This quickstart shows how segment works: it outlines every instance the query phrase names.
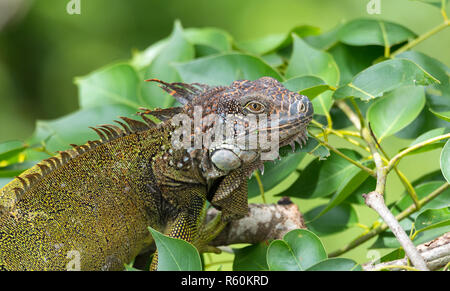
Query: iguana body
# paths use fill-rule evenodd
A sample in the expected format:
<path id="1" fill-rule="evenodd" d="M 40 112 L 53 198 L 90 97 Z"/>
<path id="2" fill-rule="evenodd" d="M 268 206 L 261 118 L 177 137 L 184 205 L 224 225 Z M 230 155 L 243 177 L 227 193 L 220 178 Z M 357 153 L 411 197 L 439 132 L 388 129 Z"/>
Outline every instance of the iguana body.
<path id="1" fill-rule="evenodd" d="M 119 126 L 105 125 L 94 129 L 99 133 L 101 140 L 74 147 L 42 162 L 22 174 L 0 190 L 0 270 L 64 270 L 79 266 L 83 270 L 119 270 L 153 242 L 147 227 L 150 226 L 170 236 L 187 240 L 202 248 L 210 239 L 204 229 L 202 214 L 207 200 L 223 211 L 221 223 L 244 216 L 247 210 L 247 178 L 262 162 L 259 157 L 261 150 L 237 152 L 227 144 L 224 151 L 220 146 L 213 152 L 225 153 L 225 158 L 231 157 L 231 161 L 206 149 L 193 150 L 173 147 L 173 135 L 176 128 L 170 121 L 177 113 L 183 113 L 193 119 L 193 107 L 199 105 L 204 109 L 203 114 L 246 113 L 244 106 L 240 107 L 243 98 L 260 100 L 268 114 L 276 112 L 289 114 L 288 123 L 280 123 L 280 128 L 288 126 L 290 133 L 280 138 L 280 145 L 305 139 L 304 131 L 312 116 L 312 105 L 306 97 L 286 90 L 274 79 L 265 77 L 253 82 L 247 81 L 234 82 L 230 87 L 210 87 L 198 84 L 165 83 L 161 81 L 162 87 L 182 103 L 183 107 L 141 112 L 144 122 L 123 118 Z M 147 118 L 146 114 L 153 115 L 164 122 L 157 125 Z M 154 270 L 157 265 L 157 257 L 151 265 Z M 209 128 L 202 127 L 203 132 Z"/>

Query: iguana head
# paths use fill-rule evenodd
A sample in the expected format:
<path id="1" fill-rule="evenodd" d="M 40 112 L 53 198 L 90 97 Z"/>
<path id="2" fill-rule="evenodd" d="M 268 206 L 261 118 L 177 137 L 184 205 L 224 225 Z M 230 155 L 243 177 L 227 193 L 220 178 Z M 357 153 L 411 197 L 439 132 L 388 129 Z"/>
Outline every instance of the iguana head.
<path id="1" fill-rule="evenodd" d="M 306 128 L 312 118 L 313 112 L 313 105 L 307 97 L 288 90 L 276 79 L 269 77 L 263 77 L 254 81 L 244 80 L 235 81 L 230 86 L 219 86 L 213 87 L 201 84 L 167 83 L 155 79 L 149 80 L 160 83 L 162 88 L 177 99 L 184 107 L 177 112 L 185 117 L 176 120 L 175 124 L 182 120 L 189 121 L 189 125 L 178 131 L 180 137 L 186 141 L 189 136 L 189 141 L 183 144 L 191 155 L 197 159 L 206 178 L 215 178 L 225 175 L 231 171 L 249 164 L 262 165 L 261 161 L 273 159 L 278 157 L 278 148 L 288 144 L 295 148 L 295 141 L 302 145 L 306 140 Z"/>

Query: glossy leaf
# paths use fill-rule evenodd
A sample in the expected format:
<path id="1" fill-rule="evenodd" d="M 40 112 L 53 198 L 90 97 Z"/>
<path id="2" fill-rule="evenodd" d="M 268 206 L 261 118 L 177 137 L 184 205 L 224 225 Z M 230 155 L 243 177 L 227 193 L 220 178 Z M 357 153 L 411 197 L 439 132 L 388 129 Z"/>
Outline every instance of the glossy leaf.
<path id="1" fill-rule="evenodd" d="M 450 225 L 445 225 L 447 226 L 437 227 L 423 232 L 419 232 L 412 242 L 417 245 L 430 241 L 441 235 L 450 231 Z M 401 247 L 394 235 L 389 230 L 379 235 L 374 243 L 369 248 L 396 248 Z M 411 230 L 406 229 L 407 234 Z"/>
<path id="2" fill-rule="evenodd" d="M 395 23 L 373 19 L 357 19 L 348 22 L 339 30 L 338 39 L 345 44 L 356 46 L 371 45 L 391 46 L 408 40 L 416 37 L 415 33 L 407 28 Z"/>
<path id="3" fill-rule="evenodd" d="M 286 76 L 289 78 L 310 75 L 319 77 L 325 81 L 329 86 L 336 86 L 339 82 L 339 70 L 333 58 L 329 53 L 318 50 L 312 47 L 299 37 L 294 36 L 294 43 L 292 55 L 288 66 L 286 70 Z M 315 98 L 312 102 L 315 110 L 315 114 L 324 114 L 330 110 L 332 103 L 332 92 L 324 92 Z"/>
<path id="4" fill-rule="evenodd" d="M 17 163 L 3 167 L 0 167 L 0 178 L 13 178 L 19 175 L 26 170 L 32 167 L 38 163 L 38 161 L 28 161 L 21 163 Z"/>
<path id="5" fill-rule="evenodd" d="M 184 240 L 172 238 L 164 235 L 161 233 L 149 227 L 149 229 L 155 241 L 158 252 L 158 264 L 157 271 L 202 271 L 202 266 L 200 256 L 196 248 L 192 245 Z"/>
<path id="6" fill-rule="evenodd" d="M 393 90 L 400 87 L 411 85 L 428 85 L 438 83 L 439 81 L 412 61 L 405 59 L 394 59 L 381 62 L 374 65 L 361 72 L 354 77 L 350 83 L 345 86 L 339 88 L 334 94 L 334 98 L 339 99 L 350 97 L 356 97 L 364 100 L 368 100 L 380 97 L 386 92 Z"/>
<path id="7" fill-rule="evenodd" d="M 184 34 L 181 24 L 177 21 L 174 26 L 174 28 L 166 46 L 158 54 L 146 69 L 143 74 L 143 79 L 147 79 L 154 78 L 163 80 L 166 82 L 176 82 L 181 80 L 176 70 L 173 66 L 175 62 L 181 62 L 190 60 L 194 58 L 195 53 L 193 45 L 188 42 Z M 157 107 L 166 107 L 170 106 L 174 103 L 175 99 L 164 91 L 155 83 L 144 83 L 142 86 L 142 97 L 146 105 L 152 108 Z"/>
<path id="8" fill-rule="evenodd" d="M 344 85 L 350 83 L 355 75 L 356 75 L 373 64 L 375 60 L 381 56 L 383 56 L 384 50 L 381 46 L 350 46 L 342 43 L 338 43 L 331 48 L 329 52 L 333 57 L 336 62 L 340 72 L 340 80 L 339 85 Z"/>
<path id="9" fill-rule="evenodd" d="M 377 138 L 380 140 L 397 132 L 409 124 L 418 116 L 425 104 L 425 95 L 423 87 L 407 86 L 409 87 L 401 87 L 388 93 L 382 98 L 372 104 L 367 113 L 367 118 Z"/>
<path id="10" fill-rule="evenodd" d="M 328 204 L 324 204 L 314 208 L 304 214 L 304 216 L 308 229 L 319 235 L 326 235 L 336 233 L 344 230 L 357 224 L 359 219 L 355 210 L 350 204 L 341 204 L 335 207 L 328 211 L 324 214 L 317 218 L 323 211 Z"/>
<path id="11" fill-rule="evenodd" d="M 331 210 L 335 207 L 339 205 L 344 201 L 358 189 L 366 180 L 369 176 L 368 173 L 355 167 L 355 168 L 351 169 L 344 179 L 335 193 L 331 198 L 328 204 L 317 214 L 317 218 L 325 214 Z"/>
<path id="12" fill-rule="evenodd" d="M 362 267 L 354 261 L 350 259 L 344 258 L 331 258 L 319 262 L 312 266 L 307 269 L 307 271 L 362 271 Z"/>
<path id="13" fill-rule="evenodd" d="M 427 107 L 430 101 L 430 97 L 427 93 L 427 104 L 420 113 L 415 120 L 406 127 L 394 135 L 400 138 L 407 139 L 415 139 L 419 136 L 431 130 L 439 128 L 450 128 L 450 123 L 438 118 L 433 114 L 431 113 Z"/>
<path id="14" fill-rule="evenodd" d="M 326 84 L 324 80 L 318 77 L 310 75 L 304 75 L 306 76 L 296 77 L 283 82 L 284 86 L 289 90 L 296 91 L 300 94 L 307 96 L 312 101 L 315 97 L 328 90 L 332 90 L 330 86 Z"/>
<path id="15" fill-rule="evenodd" d="M 267 263 L 266 255 L 268 247 L 267 243 L 260 243 L 237 249 L 233 249 L 235 255 L 233 263 L 233 271 L 265 271 L 269 269 Z"/>
<path id="16" fill-rule="evenodd" d="M 267 251 L 267 262 L 270 270 L 279 271 L 296 270 L 298 271 L 305 270 L 318 262 L 328 258 L 322 243 L 318 237 L 310 231 L 301 229 L 297 229 L 289 232 L 283 237 L 283 240 L 276 240 L 271 243 Z"/>
<path id="17" fill-rule="evenodd" d="M 438 136 L 443 135 L 450 132 L 450 128 L 438 128 L 429 131 L 421 135 L 414 140 L 409 146 L 410 147 L 420 143 Z M 408 155 L 420 153 L 436 149 L 436 148 L 440 148 L 444 146 L 446 140 L 441 140 L 435 142 L 419 148 L 409 153 L 408 154 Z"/>
<path id="18" fill-rule="evenodd" d="M 0 162 L 6 160 L 18 155 L 25 150 L 25 149 L 29 147 L 22 142 L 23 141 L 19 141 L 13 140 L 15 141 L 9 141 L 2 143 L 0 143 Z"/>
<path id="19" fill-rule="evenodd" d="M 269 76 L 282 81 L 283 79 L 280 74 L 259 58 L 254 56 L 234 52 L 224 54 L 200 58 L 193 61 L 175 65 L 183 81 L 189 83 L 197 82 L 212 85 L 229 85 L 236 80 L 242 79 L 255 80 L 264 76 Z"/>
<path id="20" fill-rule="evenodd" d="M 320 33 L 320 29 L 319 28 L 307 25 L 303 25 L 293 28 L 289 33 L 283 34 L 273 34 L 262 37 L 257 39 L 246 41 L 241 41 L 236 45 L 242 50 L 253 54 L 260 55 L 266 54 L 284 48 L 292 43 L 292 35 L 300 37 L 311 35 L 316 35 Z"/>
<path id="21" fill-rule="evenodd" d="M 210 54 L 230 51 L 231 49 L 232 37 L 225 31 L 217 28 L 209 27 L 203 28 L 188 28 L 184 30 L 184 35 L 188 42 L 196 46 L 196 56 L 203 56 L 207 51 L 209 55 Z"/>
<path id="22" fill-rule="evenodd" d="M 135 51 L 130 62 L 130 64 L 134 67 L 139 71 L 149 66 L 154 59 L 161 53 L 161 51 L 165 49 L 169 41 L 168 37 L 154 43 L 144 50 L 142 51 Z"/>
<path id="23" fill-rule="evenodd" d="M 415 220 L 415 227 L 416 231 L 425 231 L 434 228 L 450 225 L 450 208 L 448 207 L 437 209 L 428 209 L 420 213 Z"/>
<path id="24" fill-rule="evenodd" d="M 301 171 L 299 178 L 286 190 L 276 196 L 287 196 L 303 198 L 314 198 L 326 196 L 336 191 L 349 175 L 354 175 L 354 168 L 358 169 L 357 167 L 336 154 L 332 153 L 326 161 L 313 160 L 305 169 Z M 357 152 L 346 149 L 341 149 L 342 152 L 353 159 L 359 160 L 360 156 Z"/>
<path id="25" fill-rule="evenodd" d="M 137 111 L 129 106 L 115 104 L 117 105 L 108 105 L 83 109 L 57 119 L 48 121 L 38 121 L 37 126 L 32 138 L 27 142 L 30 144 L 38 143 L 48 138 L 46 145 L 47 150 L 53 152 L 70 148 L 69 144 L 84 144 L 89 140 L 99 140 L 98 136 L 93 130 L 88 127 L 103 124 L 111 124 L 119 116 L 132 116 Z"/>
<path id="26" fill-rule="evenodd" d="M 450 138 L 446 143 L 443 149 L 442 150 L 440 157 L 440 165 L 443 176 L 444 176 L 448 183 L 450 183 Z"/>
<path id="27" fill-rule="evenodd" d="M 291 154 L 285 157 L 282 157 L 280 161 L 276 160 L 267 162 L 264 165 L 264 173 L 261 177 L 262 183 L 265 192 L 276 186 L 282 181 L 290 175 L 298 166 L 301 161 L 305 156 L 305 153 L 297 153 L 295 154 Z M 252 177 L 248 183 L 248 194 L 249 198 L 254 197 L 260 195 L 260 191 L 258 183 L 255 177 Z"/>
<path id="28" fill-rule="evenodd" d="M 98 106 L 102 106 L 110 104 L 118 104 L 137 109 L 141 106 L 146 105 L 140 97 L 139 88 L 140 81 L 137 73 L 131 65 L 125 64 L 116 64 L 94 72 L 86 76 L 77 78 L 76 83 L 79 88 L 79 103 L 82 108 L 88 108 Z"/>

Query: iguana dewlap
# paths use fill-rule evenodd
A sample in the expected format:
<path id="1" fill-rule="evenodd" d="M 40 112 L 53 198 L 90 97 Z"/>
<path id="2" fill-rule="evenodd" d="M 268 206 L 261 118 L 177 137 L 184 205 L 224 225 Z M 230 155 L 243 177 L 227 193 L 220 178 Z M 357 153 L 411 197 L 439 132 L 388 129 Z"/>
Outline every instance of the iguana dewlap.
<path id="1" fill-rule="evenodd" d="M 263 164 L 262 156 L 269 150 L 258 143 L 252 147 L 248 139 L 254 131 L 251 126 L 253 115 L 257 115 L 263 126 L 256 129 L 257 136 L 264 134 L 271 137 L 273 132 L 278 132 L 277 147 L 306 140 L 306 127 L 312 118 L 313 108 L 308 98 L 288 90 L 278 81 L 267 76 L 254 81 L 235 81 L 229 86 L 212 87 L 200 84 L 167 83 L 154 79 L 184 106 L 166 109 L 140 111 L 143 122 L 123 117 L 113 125 L 105 125 L 94 128 L 101 139 L 78 146 L 45 160 L 23 173 L 0 190 L 0 270 L 65 270 L 69 269 L 94 270 L 119 270 L 153 242 L 147 227 L 149 226 L 172 237 L 184 239 L 203 249 L 214 236 L 214 230 L 230 220 L 239 218 L 247 214 L 247 179 L 252 172 Z M 204 226 L 203 217 L 207 200 L 223 214 L 213 228 Z M 232 137 L 218 138 L 213 134 L 219 125 L 227 127 Z M 180 121 L 187 119 L 192 122 L 180 130 Z M 156 124 L 146 115 L 152 115 L 163 122 Z M 270 126 L 275 117 L 280 117 L 275 126 Z M 156 255 L 151 266 L 156 269 L 157 261 Z M 190 142 L 179 145 L 184 139 Z"/>

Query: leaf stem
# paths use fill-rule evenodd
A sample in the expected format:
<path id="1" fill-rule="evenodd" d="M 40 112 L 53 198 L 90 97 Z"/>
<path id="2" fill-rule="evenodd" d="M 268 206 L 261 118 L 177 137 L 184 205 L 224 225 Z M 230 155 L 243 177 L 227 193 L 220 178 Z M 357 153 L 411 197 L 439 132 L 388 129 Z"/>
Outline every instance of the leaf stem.
<path id="1" fill-rule="evenodd" d="M 426 39 L 437 33 L 445 28 L 450 25 L 450 22 L 446 15 L 445 11 L 441 10 L 442 13 L 444 18 L 444 22 L 430 30 L 421 35 L 415 39 L 409 42 L 395 51 L 391 54 L 391 58 L 393 58 L 399 54 L 400 54 L 408 50 L 417 45 Z"/>
<path id="2" fill-rule="evenodd" d="M 336 257 L 341 255 L 351 250 L 388 229 L 387 225 L 384 223 L 376 226 L 370 231 L 359 236 L 345 246 L 329 254 L 329 257 Z M 450 185 L 450 184 L 446 182 L 435 190 L 419 201 L 420 206 L 422 207 L 445 191 Z M 419 209 L 415 205 L 411 205 L 399 214 L 394 217 L 399 221 L 400 221 L 417 211 Z"/>
<path id="3" fill-rule="evenodd" d="M 316 136 L 308 130 L 309 134 L 314 138 L 322 145 L 326 147 L 343 158 L 349 162 L 353 164 L 359 168 L 365 171 L 371 175 L 375 177 L 377 177 L 376 176 L 375 172 L 371 169 L 354 160 L 347 156 L 343 153 L 326 142 L 321 140 Z"/>
<path id="4" fill-rule="evenodd" d="M 393 157 L 389 162 L 387 166 L 387 170 L 390 171 L 396 165 L 399 160 L 409 153 L 417 149 L 432 143 L 443 139 L 450 138 L 450 133 L 447 134 L 438 136 L 427 140 L 410 147 L 402 151 Z"/>
<path id="5" fill-rule="evenodd" d="M 261 178 L 258 171 L 256 171 L 254 172 L 255 178 L 256 180 L 259 188 L 261 197 L 264 204 L 266 204 L 265 194 L 264 189 Z"/>

